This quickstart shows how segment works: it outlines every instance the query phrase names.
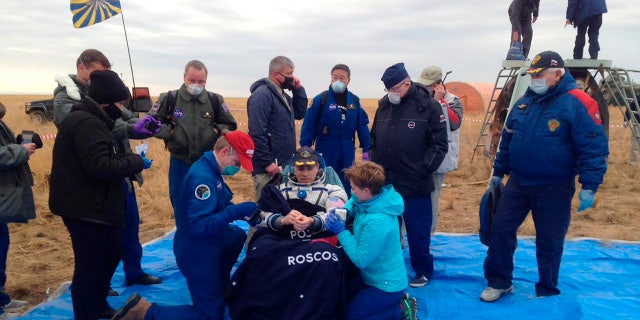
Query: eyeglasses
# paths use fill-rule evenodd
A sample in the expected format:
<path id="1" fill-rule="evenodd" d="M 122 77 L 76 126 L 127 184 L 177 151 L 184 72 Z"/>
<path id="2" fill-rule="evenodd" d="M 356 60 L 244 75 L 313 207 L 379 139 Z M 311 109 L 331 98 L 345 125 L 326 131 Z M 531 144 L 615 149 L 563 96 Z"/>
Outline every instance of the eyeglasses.
<path id="1" fill-rule="evenodd" d="M 393 87 L 388 89 L 386 88 L 383 90 L 386 92 L 395 92 L 401 89 L 402 87 L 403 86 L 409 82 L 407 81 L 403 81 L 403 82 Z"/>

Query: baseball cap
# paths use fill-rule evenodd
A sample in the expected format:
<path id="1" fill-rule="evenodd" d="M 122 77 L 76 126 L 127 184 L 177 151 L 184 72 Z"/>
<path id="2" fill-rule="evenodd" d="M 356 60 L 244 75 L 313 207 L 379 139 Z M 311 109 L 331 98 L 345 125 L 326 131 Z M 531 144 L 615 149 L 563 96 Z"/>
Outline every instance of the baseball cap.
<path id="1" fill-rule="evenodd" d="M 241 131 L 233 131 L 223 135 L 227 141 L 231 146 L 233 150 L 237 152 L 242 168 L 250 172 L 254 171 L 253 170 L 252 159 L 254 152 L 254 143 L 249 135 Z"/>
<path id="2" fill-rule="evenodd" d="M 315 150 L 309 147 L 302 147 L 295 152 L 293 159 L 293 164 L 296 166 L 314 166 L 320 162 L 320 157 Z"/>
<path id="3" fill-rule="evenodd" d="M 564 68 L 564 62 L 560 55 L 556 52 L 552 51 L 545 51 L 538 54 L 534 57 L 532 61 L 529 69 L 522 73 L 523 76 L 527 74 L 532 75 L 537 75 L 539 74 L 548 68 Z"/>
<path id="4" fill-rule="evenodd" d="M 426 86 L 430 86 L 434 83 L 439 80 L 442 80 L 442 70 L 440 67 L 436 66 L 432 66 L 425 68 L 422 72 L 419 79 L 416 81 Z"/>

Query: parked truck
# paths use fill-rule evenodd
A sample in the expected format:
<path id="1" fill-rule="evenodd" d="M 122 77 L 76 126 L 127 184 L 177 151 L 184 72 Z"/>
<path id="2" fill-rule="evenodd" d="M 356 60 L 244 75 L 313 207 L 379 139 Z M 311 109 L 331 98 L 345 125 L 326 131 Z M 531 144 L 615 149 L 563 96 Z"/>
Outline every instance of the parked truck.
<path id="1" fill-rule="evenodd" d="M 52 121 L 54 116 L 53 98 L 47 99 L 28 102 L 25 103 L 25 113 L 30 116 L 33 122 L 40 124 L 43 124 L 49 121 Z"/>

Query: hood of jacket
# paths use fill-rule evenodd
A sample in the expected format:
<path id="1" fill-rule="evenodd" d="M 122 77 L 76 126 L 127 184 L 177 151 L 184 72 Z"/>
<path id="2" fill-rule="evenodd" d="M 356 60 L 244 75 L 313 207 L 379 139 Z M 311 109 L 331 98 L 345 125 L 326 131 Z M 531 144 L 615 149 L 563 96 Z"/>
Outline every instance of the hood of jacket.
<path id="1" fill-rule="evenodd" d="M 56 92 L 60 90 L 65 89 L 67 94 L 71 99 L 79 101 L 82 99 L 83 94 L 80 89 L 80 85 L 76 79 L 77 75 L 55 75 L 55 80 L 58 84 L 58 88 L 56 88 Z"/>
<path id="2" fill-rule="evenodd" d="M 369 214 L 385 214 L 395 216 L 399 216 L 403 214 L 404 210 L 404 202 L 400 194 L 396 192 L 392 185 L 390 184 L 383 187 L 380 193 L 367 201 L 362 202 L 356 197 L 352 197 L 352 201 L 355 207 L 358 207 Z M 354 208 L 346 208 L 351 210 Z"/>

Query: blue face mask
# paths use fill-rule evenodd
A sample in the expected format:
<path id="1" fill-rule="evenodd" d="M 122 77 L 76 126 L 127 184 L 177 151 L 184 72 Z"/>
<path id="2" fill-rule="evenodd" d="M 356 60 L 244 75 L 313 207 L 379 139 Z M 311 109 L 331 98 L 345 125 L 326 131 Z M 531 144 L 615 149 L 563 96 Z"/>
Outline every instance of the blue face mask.
<path id="1" fill-rule="evenodd" d="M 343 82 L 339 80 L 335 81 L 331 84 L 331 86 L 333 91 L 337 93 L 341 93 L 345 92 L 346 88 L 346 84 Z"/>
<path id="2" fill-rule="evenodd" d="M 241 168 L 236 166 L 230 165 L 229 165 L 225 167 L 221 173 L 223 175 L 228 176 L 232 176 L 236 174 L 240 169 Z"/>
<path id="3" fill-rule="evenodd" d="M 549 90 L 549 86 L 547 86 L 545 78 L 542 78 L 538 79 L 531 79 L 530 89 L 534 92 L 539 95 L 544 95 Z"/>

